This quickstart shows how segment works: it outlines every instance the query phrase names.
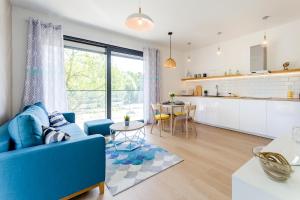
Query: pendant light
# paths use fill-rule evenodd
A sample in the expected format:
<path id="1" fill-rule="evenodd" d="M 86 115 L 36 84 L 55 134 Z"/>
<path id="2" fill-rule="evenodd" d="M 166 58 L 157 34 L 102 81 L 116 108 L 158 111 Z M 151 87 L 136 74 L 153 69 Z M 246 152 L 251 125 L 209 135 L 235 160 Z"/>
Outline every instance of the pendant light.
<path id="1" fill-rule="evenodd" d="M 133 30 L 140 32 L 144 32 L 152 30 L 154 26 L 154 23 L 152 19 L 147 15 L 142 13 L 141 4 L 140 2 L 139 9 L 138 13 L 134 13 L 128 16 L 125 23 L 127 27 Z"/>
<path id="2" fill-rule="evenodd" d="M 171 32 L 168 33 L 168 34 L 170 38 L 169 42 L 170 44 L 169 43 L 170 47 L 170 53 L 169 58 L 165 61 L 164 66 L 164 67 L 169 68 L 176 68 L 176 61 L 172 58 L 171 49 L 171 37 L 173 33 Z"/>
<path id="3" fill-rule="evenodd" d="M 223 53 L 222 52 L 220 46 L 220 37 L 222 33 L 223 32 L 219 32 L 217 33 L 218 39 L 218 46 L 216 54 L 219 56 Z"/>
<path id="4" fill-rule="evenodd" d="M 261 19 L 264 21 L 265 29 L 264 35 L 262 43 L 263 46 L 266 46 L 268 43 L 266 32 L 267 27 L 266 20 L 267 20 L 271 17 L 269 16 L 265 16 Z"/>
<path id="5" fill-rule="evenodd" d="M 192 61 L 191 57 L 190 53 L 191 55 L 191 42 L 189 42 L 187 43 L 189 50 L 189 55 L 187 57 L 187 62 L 191 62 Z"/>

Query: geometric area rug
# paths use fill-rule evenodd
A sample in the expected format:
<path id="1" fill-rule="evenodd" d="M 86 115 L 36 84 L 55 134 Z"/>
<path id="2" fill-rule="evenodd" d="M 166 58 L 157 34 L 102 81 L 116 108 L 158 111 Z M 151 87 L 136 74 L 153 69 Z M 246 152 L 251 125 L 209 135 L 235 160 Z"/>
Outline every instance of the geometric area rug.
<path id="1" fill-rule="evenodd" d="M 154 145 L 149 144 L 144 141 L 141 147 L 136 149 L 132 151 L 116 151 L 113 145 L 108 143 L 106 147 L 106 178 L 105 182 L 112 195 L 114 196 L 120 193 L 163 171 L 183 161 L 184 160 L 176 155 L 171 153 L 164 149 Z"/>

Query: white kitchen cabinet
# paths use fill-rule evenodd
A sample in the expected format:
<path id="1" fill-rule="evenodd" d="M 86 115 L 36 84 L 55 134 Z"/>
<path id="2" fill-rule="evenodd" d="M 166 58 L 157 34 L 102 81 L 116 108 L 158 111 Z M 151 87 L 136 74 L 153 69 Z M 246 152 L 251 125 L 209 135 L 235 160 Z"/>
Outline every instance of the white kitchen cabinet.
<path id="1" fill-rule="evenodd" d="M 240 102 L 240 122 L 239 129 L 242 131 L 248 132 L 249 133 L 262 134 L 262 135 L 266 133 L 266 101 L 264 100 L 249 100 L 241 99 Z"/>
<path id="2" fill-rule="evenodd" d="M 216 111 L 217 115 L 217 124 L 222 127 L 225 127 L 233 129 L 239 129 L 239 100 L 237 99 L 231 99 L 221 98 L 219 99 L 218 100 L 218 107 Z"/>
<path id="3" fill-rule="evenodd" d="M 268 137 L 275 138 L 287 134 L 291 134 L 293 127 L 297 126 L 300 127 L 300 102 L 266 100 L 252 99 L 237 99 L 205 97 L 178 97 L 177 100 L 180 100 L 191 103 L 198 106 L 195 115 L 195 119 L 197 122 L 211 125 L 218 127 L 222 127 L 232 129 L 243 132 L 257 134 Z"/>
<path id="4" fill-rule="evenodd" d="M 268 101 L 267 104 L 267 129 L 266 134 L 272 137 L 278 137 L 287 134 L 292 134 L 292 128 L 296 126 L 300 127 L 300 104 L 299 102 L 277 101 Z"/>
<path id="5" fill-rule="evenodd" d="M 197 113 L 200 115 L 195 119 L 198 121 L 212 125 L 218 125 L 217 118 L 218 120 L 218 112 L 219 104 L 219 100 L 214 98 L 203 98 L 199 103 L 198 101 L 197 107 L 201 108 L 202 107 L 203 107 L 203 111 L 201 113 Z"/>

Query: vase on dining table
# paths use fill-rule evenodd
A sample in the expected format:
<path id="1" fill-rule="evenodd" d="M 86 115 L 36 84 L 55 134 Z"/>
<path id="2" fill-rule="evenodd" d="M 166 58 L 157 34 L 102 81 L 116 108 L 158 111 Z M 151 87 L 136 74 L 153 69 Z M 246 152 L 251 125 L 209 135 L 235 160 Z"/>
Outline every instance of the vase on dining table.
<path id="1" fill-rule="evenodd" d="M 169 93 L 170 103 L 173 104 L 174 102 L 175 97 L 175 93 L 171 92 L 173 93 Z"/>

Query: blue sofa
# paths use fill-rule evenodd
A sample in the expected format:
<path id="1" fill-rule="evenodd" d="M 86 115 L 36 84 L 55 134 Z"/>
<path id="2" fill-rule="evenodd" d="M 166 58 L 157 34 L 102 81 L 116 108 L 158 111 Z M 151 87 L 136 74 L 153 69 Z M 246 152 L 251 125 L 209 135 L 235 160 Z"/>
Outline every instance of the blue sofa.
<path id="1" fill-rule="evenodd" d="M 39 119 L 32 110 L 36 109 L 36 107 L 33 107 L 20 113 L 13 119 L 6 123 L 0 126 L 0 199 L 11 200 L 55 200 L 63 198 L 67 199 L 86 191 L 95 187 L 99 187 L 100 193 L 104 193 L 105 169 L 105 140 L 103 136 L 97 135 L 87 136 L 75 123 L 75 113 L 62 113 L 70 123 L 60 129 L 71 135 L 71 140 L 58 143 L 34 145 L 30 143 L 30 145 L 24 148 L 17 147 L 15 136 L 11 137 L 16 128 L 24 131 L 33 129 L 30 124 L 23 123 L 18 122 L 15 126 L 14 119 L 26 116 L 36 123 L 41 123 Z M 47 112 L 42 105 L 43 108 L 47 117 Z"/>

